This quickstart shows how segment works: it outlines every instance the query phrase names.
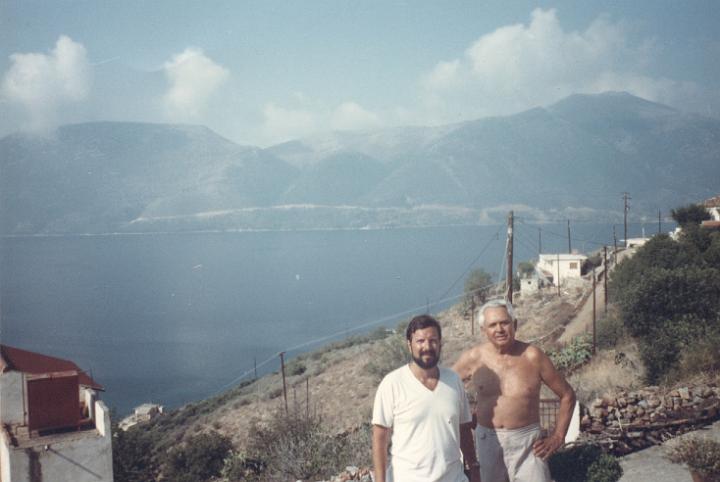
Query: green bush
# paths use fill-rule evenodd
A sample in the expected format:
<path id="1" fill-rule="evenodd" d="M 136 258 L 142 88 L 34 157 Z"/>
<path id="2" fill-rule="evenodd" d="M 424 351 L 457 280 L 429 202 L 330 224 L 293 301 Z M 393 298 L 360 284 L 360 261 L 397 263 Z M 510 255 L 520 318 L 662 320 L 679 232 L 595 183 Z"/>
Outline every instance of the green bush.
<path id="1" fill-rule="evenodd" d="M 564 449 L 551 456 L 548 462 L 552 478 L 557 482 L 616 482 L 622 475 L 622 469 L 614 457 L 603 453 L 600 447 L 588 444 L 576 446 Z"/>
<path id="2" fill-rule="evenodd" d="M 597 330 L 596 334 L 597 346 L 602 349 L 614 348 L 624 340 L 625 340 L 628 334 L 622 321 L 619 317 L 612 313 L 608 313 L 608 315 L 599 319 L 596 326 Z"/>
<path id="3" fill-rule="evenodd" d="M 215 432 L 203 433 L 191 437 L 181 446 L 171 449 L 166 456 L 163 467 L 165 478 L 170 481 L 177 482 L 194 482 L 205 481 L 219 475 L 224 465 L 224 461 L 232 449 L 232 444 L 228 438 Z"/>
<path id="4" fill-rule="evenodd" d="M 112 456 L 114 481 L 119 482 L 147 482 L 153 480 L 158 472 L 158 467 L 153 458 L 153 442 L 146 431 L 138 427 L 133 427 L 126 431 L 121 430 L 113 425 Z"/>
<path id="5" fill-rule="evenodd" d="M 553 362 L 556 368 L 566 373 L 573 371 L 589 361 L 592 356 L 592 340 L 587 334 L 579 337 L 573 338 L 569 344 L 559 350 L 551 351 L 548 355 Z"/>
<path id="6" fill-rule="evenodd" d="M 665 235 L 656 236 L 637 251 L 633 257 L 621 263 L 611 275 L 610 284 L 610 298 L 616 300 L 626 330 L 637 340 L 641 355 L 646 368 L 646 377 L 651 384 L 673 377 L 679 378 L 692 375 L 712 363 L 711 357 L 705 354 L 688 355 L 688 351 L 692 351 L 705 340 L 717 340 L 720 336 L 717 328 L 720 322 L 720 234 L 698 226 L 693 223 L 685 224 L 678 242 Z"/>
<path id="7" fill-rule="evenodd" d="M 623 476 L 623 470 L 616 458 L 607 454 L 603 454 L 591 464 L 587 472 L 587 482 L 616 482 Z"/>

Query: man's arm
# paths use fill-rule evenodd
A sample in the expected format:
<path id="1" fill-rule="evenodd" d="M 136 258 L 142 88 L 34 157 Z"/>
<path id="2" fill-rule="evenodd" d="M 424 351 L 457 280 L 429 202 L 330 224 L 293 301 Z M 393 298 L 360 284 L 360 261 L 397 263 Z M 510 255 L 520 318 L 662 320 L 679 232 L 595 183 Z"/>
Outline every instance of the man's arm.
<path id="1" fill-rule="evenodd" d="M 390 436 L 390 429 L 386 427 L 378 425 L 373 425 L 372 451 L 374 470 L 374 482 L 385 482 L 388 458 L 388 448 Z"/>
<path id="2" fill-rule="evenodd" d="M 537 349 L 540 368 L 540 374 L 542 381 L 561 399 L 554 432 L 547 437 L 535 442 L 533 449 L 536 456 L 546 459 L 564 444 L 564 439 L 570 424 L 576 399 L 574 391 L 562 375 L 557 371 L 549 357 L 539 349 Z"/>
<path id="3" fill-rule="evenodd" d="M 469 423 L 460 424 L 460 446 L 464 461 L 465 466 L 468 471 L 470 482 L 480 482 L 480 477 L 479 464 L 477 460 L 472 430 L 473 426 L 473 422 L 467 422 Z"/>

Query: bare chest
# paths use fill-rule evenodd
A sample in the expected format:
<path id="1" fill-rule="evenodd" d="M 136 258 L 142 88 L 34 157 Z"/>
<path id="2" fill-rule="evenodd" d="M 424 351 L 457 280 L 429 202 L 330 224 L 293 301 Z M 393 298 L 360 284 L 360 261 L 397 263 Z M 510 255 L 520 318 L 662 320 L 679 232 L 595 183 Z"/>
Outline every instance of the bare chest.
<path id="1" fill-rule="evenodd" d="M 539 370 L 522 357 L 508 357 L 486 361 L 474 371 L 471 379 L 475 394 L 479 398 L 500 397 L 498 396 L 517 398 L 535 397 L 539 392 L 541 383 Z"/>

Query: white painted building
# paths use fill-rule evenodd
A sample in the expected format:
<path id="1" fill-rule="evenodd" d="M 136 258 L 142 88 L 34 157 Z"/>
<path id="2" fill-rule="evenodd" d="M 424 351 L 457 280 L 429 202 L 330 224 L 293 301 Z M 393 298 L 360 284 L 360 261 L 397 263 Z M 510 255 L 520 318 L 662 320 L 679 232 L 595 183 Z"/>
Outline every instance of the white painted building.
<path id="1" fill-rule="evenodd" d="M 703 205 L 710 215 L 712 221 L 720 221 L 720 195 L 713 197 L 708 199 L 703 202 Z"/>
<path id="2" fill-rule="evenodd" d="M 97 390 L 103 389 L 72 362 L 0 344 L 0 482 L 113 482 L 110 416 L 106 405 L 97 398 Z"/>
<path id="3" fill-rule="evenodd" d="M 557 287 L 559 279 L 560 285 L 564 284 L 568 279 L 580 279 L 582 275 L 582 268 L 583 262 L 588 258 L 584 254 L 540 254 L 536 269 L 541 277 Z"/>

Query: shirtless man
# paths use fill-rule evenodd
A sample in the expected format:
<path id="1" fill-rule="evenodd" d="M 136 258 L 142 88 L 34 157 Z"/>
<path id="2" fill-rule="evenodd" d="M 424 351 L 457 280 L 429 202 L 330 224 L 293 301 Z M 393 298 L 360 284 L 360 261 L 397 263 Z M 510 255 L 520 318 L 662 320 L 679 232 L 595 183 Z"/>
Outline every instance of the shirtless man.
<path id="1" fill-rule="evenodd" d="M 479 322 L 487 338 L 487 342 L 476 346 L 463 353 L 453 368 L 461 377 L 475 403 L 474 413 L 476 417 L 475 440 L 482 482 L 551 482 L 546 459 L 562 446 L 569 426 L 575 402 L 575 392 L 541 349 L 515 339 L 517 324 L 511 304 L 503 300 L 491 300 L 481 307 L 479 313 Z M 539 402 L 541 383 L 545 383 L 561 400 L 555 431 L 542 439 L 539 424 Z"/>

